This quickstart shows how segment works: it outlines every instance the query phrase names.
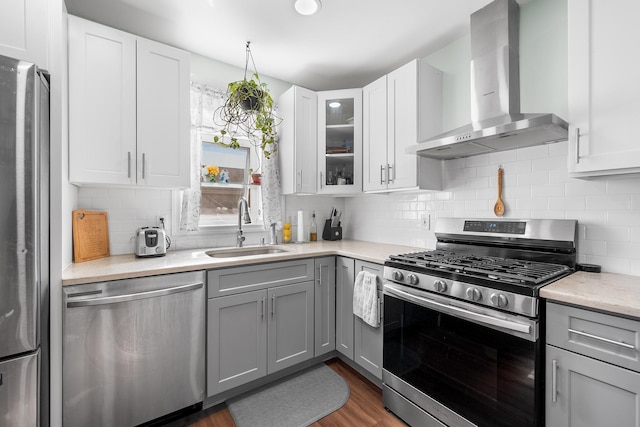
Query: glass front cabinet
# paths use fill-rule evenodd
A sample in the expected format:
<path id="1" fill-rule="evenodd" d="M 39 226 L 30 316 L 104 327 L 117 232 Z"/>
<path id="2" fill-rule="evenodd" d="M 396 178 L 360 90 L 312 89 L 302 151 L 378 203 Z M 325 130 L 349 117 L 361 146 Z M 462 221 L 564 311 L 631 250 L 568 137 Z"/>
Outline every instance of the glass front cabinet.
<path id="1" fill-rule="evenodd" d="M 347 89 L 330 91 L 318 92 L 318 170 L 319 176 L 318 193 L 325 194 L 349 194 L 362 192 L 362 89 Z"/>

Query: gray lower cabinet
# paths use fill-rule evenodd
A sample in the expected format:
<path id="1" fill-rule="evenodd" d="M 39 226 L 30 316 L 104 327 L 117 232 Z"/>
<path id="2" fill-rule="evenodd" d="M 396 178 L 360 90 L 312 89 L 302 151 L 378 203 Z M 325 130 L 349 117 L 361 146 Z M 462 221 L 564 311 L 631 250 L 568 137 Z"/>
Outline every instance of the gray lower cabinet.
<path id="1" fill-rule="evenodd" d="M 287 262 L 213 270 L 208 273 L 209 295 L 217 295 L 216 290 L 221 288 L 232 289 L 231 283 L 234 276 L 241 280 L 238 293 L 208 299 L 207 312 L 207 396 L 213 396 L 312 358 L 314 354 L 314 301 L 315 283 L 313 279 L 313 259 L 295 263 Z M 251 283 L 251 276 L 256 283 L 288 283 L 300 277 L 312 279 L 303 282 L 246 291 L 260 286 Z M 297 266 L 309 265 L 301 270 Z M 263 275 L 258 267 L 265 269 Z"/>
<path id="2" fill-rule="evenodd" d="M 378 288 L 380 315 L 382 319 L 382 281 L 383 265 L 342 257 L 337 257 L 336 266 L 336 349 L 372 374 L 378 379 L 382 379 L 383 335 L 382 324 L 376 328 L 369 325 L 353 314 L 353 289 L 355 277 L 359 271 L 365 270 L 378 275 Z"/>
<path id="3" fill-rule="evenodd" d="M 354 343 L 354 333 L 353 298 L 353 287 L 355 275 L 355 264 L 353 259 L 344 257 L 336 257 L 336 335 L 335 339 L 336 343 L 336 349 L 351 360 L 354 358 L 354 351 L 353 347 Z"/>
<path id="4" fill-rule="evenodd" d="M 618 427 L 640 427 L 640 334 L 640 322 L 634 320 L 549 302 L 547 312 L 546 373 L 545 381 L 546 425 L 556 427 L 596 427 L 614 425 Z"/>
<path id="5" fill-rule="evenodd" d="M 268 290 L 269 301 L 270 307 L 268 311 L 267 375 L 312 358 L 314 354 L 314 282 L 305 282 L 304 283 L 273 288 Z"/>
<path id="6" fill-rule="evenodd" d="M 315 311 L 315 337 L 314 352 L 315 356 L 319 356 L 335 350 L 336 344 L 335 302 L 336 292 L 336 262 L 334 256 L 315 259 L 315 293 L 314 297 Z"/>
<path id="7" fill-rule="evenodd" d="M 354 361 L 374 375 L 378 379 L 382 379 L 383 337 L 382 321 L 378 327 L 373 327 L 366 323 L 358 317 L 354 317 Z M 382 319 L 382 288 L 383 266 L 378 264 L 357 260 L 355 262 L 355 270 L 356 274 L 363 270 L 368 271 L 376 275 L 377 279 L 380 319 Z"/>
<path id="8" fill-rule="evenodd" d="M 216 298 L 208 299 L 207 360 L 207 394 L 211 396 L 265 376 L 267 372 L 267 332 L 266 306 L 267 292 L 263 290 Z"/>

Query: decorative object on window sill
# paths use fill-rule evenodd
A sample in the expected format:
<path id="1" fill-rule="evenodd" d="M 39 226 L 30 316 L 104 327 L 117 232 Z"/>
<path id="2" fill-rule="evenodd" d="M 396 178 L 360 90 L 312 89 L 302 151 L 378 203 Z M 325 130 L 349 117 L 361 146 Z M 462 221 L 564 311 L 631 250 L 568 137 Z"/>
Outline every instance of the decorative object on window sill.
<path id="1" fill-rule="evenodd" d="M 261 183 L 261 174 L 259 173 L 252 173 L 251 176 L 252 179 L 252 183 L 256 185 L 260 185 Z"/>
<path id="2" fill-rule="evenodd" d="M 254 147 L 259 148 L 267 160 L 277 149 L 277 135 L 276 126 L 282 120 L 273 113 L 274 102 L 265 83 L 261 83 L 250 48 L 250 41 L 246 42 L 246 58 L 244 76 L 242 80 L 229 83 L 227 89 L 226 99 L 223 105 L 216 110 L 213 118 L 216 125 L 221 126 L 220 135 L 213 138 L 215 142 L 227 147 L 240 148 L 237 138 L 241 136 L 246 137 Z M 247 72 L 250 58 L 253 65 L 254 72 L 249 80 L 247 80 Z"/>
<path id="3" fill-rule="evenodd" d="M 209 182 L 219 182 L 218 175 L 220 172 L 218 166 L 212 165 L 203 165 L 203 177 Z"/>

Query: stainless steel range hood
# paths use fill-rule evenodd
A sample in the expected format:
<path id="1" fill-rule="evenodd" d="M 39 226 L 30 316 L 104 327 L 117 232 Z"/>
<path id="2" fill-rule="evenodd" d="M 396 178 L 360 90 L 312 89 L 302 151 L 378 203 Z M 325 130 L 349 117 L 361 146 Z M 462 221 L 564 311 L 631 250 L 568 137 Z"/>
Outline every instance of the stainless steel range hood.
<path id="1" fill-rule="evenodd" d="M 426 157 L 441 159 L 449 159 L 551 143 L 566 140 L 568 133 L 568 123 L 553 114 L 520 114 L 519 55 L 519 6 L 515 0 L 496 0 L 474 13 L 470 17 L 471 45 L 471 113 L 472 123 L 426 140 L 408 149 L 408 151 Z"/>

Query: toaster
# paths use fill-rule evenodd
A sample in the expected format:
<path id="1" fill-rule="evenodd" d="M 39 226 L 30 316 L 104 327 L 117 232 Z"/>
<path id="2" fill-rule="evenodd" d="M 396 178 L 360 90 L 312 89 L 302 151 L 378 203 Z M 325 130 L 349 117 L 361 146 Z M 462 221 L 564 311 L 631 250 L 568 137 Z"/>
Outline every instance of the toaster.
<path id="1" fill-rule="evenodd" d="M 135 241 L 135 255 L 139 257 L 151 257 L 164 256 L 166 253 L 166 237 L 165 230 L 157 227 L 142 227 L 137 230 Z"/>

